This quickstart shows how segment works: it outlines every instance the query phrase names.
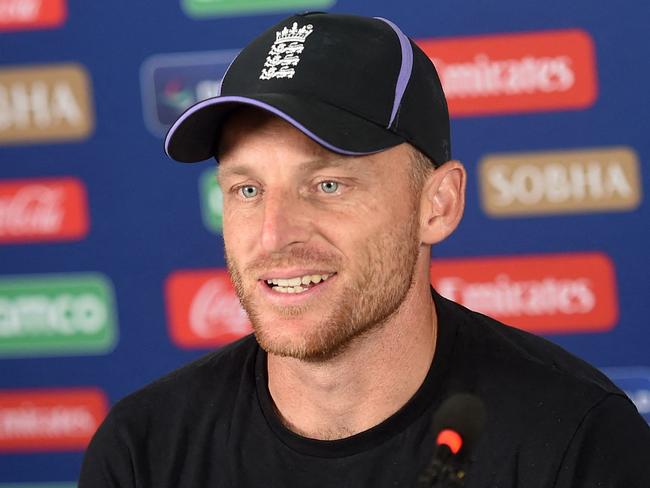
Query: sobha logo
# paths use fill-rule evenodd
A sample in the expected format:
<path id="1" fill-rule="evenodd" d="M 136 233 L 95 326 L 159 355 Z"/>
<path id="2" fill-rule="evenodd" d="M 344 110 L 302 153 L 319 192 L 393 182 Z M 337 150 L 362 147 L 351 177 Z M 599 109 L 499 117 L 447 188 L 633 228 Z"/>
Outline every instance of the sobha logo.
<path id="1" fill-rule="evenodd" d="M 117 326 L 112 284 L 101 274 L 83 274 L 4 277 L 0 279 L 0 356 L 47 356 L 77 354 L 104 354 L 113 349 L 117 339 Z"/>
<path id="2" fill-rule="evenodd" d="M 334 4 L 337 0 L 181 0 L 181 5 L 189 17 L 205 17 L 235 15 L 246 14 L 257 14 L 265 12 L 310 10 L 328 8 Z"/>
<path id="3" fill-rule="evenodd" d="M 0 70 L 0 144 L 7 143 L 48 141 L 53 140 L 74 140 L 86 138 L 94 128 L 94 112 L 91 101 L 89 77 L 84 68 L 76 64 L 61 64 L 59 65 L 43 65 Z"/>
<path id="4" fill-rule="evenodd" d="M 216 234 L 221 234 L 223 222 L 223 194 L 216 177 L 216 170 L 212 167 L 202 171 L 199 182 L 199 186 L 202 216 L 204 224 L 208 230 Z"/>
<path id="5" fill-rule="evenodd" d="M 641 189 L 638 158 L 632 149 L 623 147 L 580 150 L 492 155 L 485 156 L 480 163 L 480 181 L 482 205 L 487 214 L 495 216 L 506 216 L 540 214 L 579 213 L 615 210 L 620 211 L 634 209 L 639 205 L 641 198 Z"/>

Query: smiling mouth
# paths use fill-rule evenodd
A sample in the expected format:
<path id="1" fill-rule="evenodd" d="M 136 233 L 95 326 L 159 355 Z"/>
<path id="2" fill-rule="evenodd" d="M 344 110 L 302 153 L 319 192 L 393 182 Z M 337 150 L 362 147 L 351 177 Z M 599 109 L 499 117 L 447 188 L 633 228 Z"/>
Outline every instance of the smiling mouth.
<path id="1" fill-rule="evenodd" d="M 331 273 L 327 274 L 321 274 L 307 275 L 290 278 L 275 278 L 264 280 L 264 281 L 274 292 L 283 293 L 302 293 L 312 288 L 317 286 L 332 277 L 335 273 Z"/>

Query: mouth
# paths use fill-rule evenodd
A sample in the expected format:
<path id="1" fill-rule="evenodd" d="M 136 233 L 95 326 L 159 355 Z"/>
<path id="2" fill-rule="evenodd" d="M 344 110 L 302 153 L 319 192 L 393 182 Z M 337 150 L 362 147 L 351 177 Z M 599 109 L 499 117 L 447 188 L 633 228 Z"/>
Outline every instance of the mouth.
<path id="1" fill-rule="evenodd" d="M 263 280 L 263 281 L 269 289 L 276 293 L 291 294 L 299 294 L 304 293 L 312 289 L 320 286 L 326 281 L 335 275 L 337 273 L 327 273 L 323 274 L 309 274 L 287 278 L 268 278 Z"/>

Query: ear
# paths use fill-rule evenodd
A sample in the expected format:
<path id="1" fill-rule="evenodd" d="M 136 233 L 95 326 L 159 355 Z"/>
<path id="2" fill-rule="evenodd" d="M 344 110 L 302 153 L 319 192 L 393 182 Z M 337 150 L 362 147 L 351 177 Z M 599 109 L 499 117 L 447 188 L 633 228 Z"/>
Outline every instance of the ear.
<path id="1" fill-rule="evenodd" d="M 422 243 L 432 245 L 442 241 L 456 229 L 463 215 L 465 205 L 466 173 L 464 166 L 458 161 L 449 161 L 432 171 L 424 185 L 420 202 L 420 239 Z"/>

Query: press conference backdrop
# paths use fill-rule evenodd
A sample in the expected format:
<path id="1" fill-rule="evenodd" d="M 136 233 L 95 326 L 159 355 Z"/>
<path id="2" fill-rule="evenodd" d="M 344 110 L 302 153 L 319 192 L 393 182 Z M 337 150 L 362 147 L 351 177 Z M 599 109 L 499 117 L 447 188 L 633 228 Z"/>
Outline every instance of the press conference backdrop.
<path id="1" fill-rule="evenodd" d="M 512 325 L 543 335 L 602 369 L 631 396 L 640 412 L 650 419 L 650 305 L 649 288 L 650 210 L 644 194 L 648 191 L 650 81 L 649 4 L 645 1 L 550 0 L 545 2 L 428 0 L 362 2 L 355 0 L 170 0 L 162 1 L 0 0 L 0 487 L 73 487 L 88 440 L 114 402 L 159 376 L 251 331 L 225 272 L 221 233 L 221 201 L 213 163 L 180 166 L 164 156 L 161 141 L 171 122 L 189 105 L 215 94 L 228 63 L 251 38 L 292 11 L 321 10 L 387 17 L 397 23 L 431 58 L 440 72 L 452 115 L 452 152 L 468 168 L 468 206 L 460 230 L 433 250 L 432 283 L 447 296 Z"/>

